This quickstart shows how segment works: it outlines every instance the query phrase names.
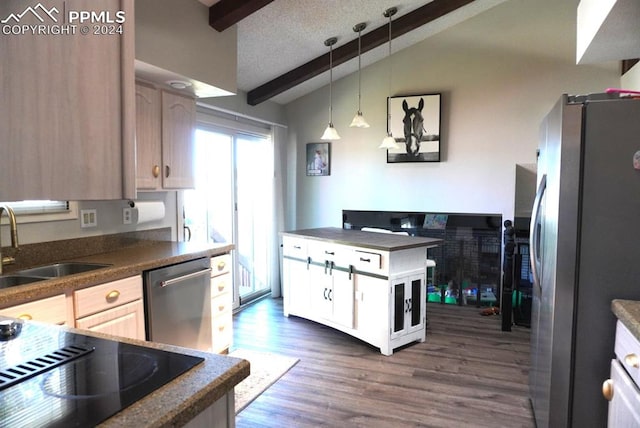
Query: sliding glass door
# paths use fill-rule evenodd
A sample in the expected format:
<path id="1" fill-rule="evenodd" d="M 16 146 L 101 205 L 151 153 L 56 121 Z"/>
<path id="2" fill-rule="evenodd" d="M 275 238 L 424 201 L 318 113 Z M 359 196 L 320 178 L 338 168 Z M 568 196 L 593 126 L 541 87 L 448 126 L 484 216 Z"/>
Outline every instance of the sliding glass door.
<path id="1" fill-rule="evenodd" d="M 236 248 L 232 253 L 234 266 L 234 306 L 240 305 L 270 292 L 270 264 L 269 251 L 273 234 L 273 146 L 270 136 L 207 127 L 196 131 L 195 158 L 196 188 L 184 192 L 184 213 L 185 239 L 197 242 L 220 243 L 233 243 Z"/>

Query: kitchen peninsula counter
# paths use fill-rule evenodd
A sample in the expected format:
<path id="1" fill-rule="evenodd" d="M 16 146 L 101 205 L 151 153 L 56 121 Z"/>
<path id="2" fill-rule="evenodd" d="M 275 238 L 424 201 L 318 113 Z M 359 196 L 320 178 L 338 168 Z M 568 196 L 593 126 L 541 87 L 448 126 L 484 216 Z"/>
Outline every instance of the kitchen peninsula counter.
<path id="1" fill-rule="evenodd" d="M 640 301 L 616 299 L 612 301 L 611 307 L 613 312 L 616 316 L 634 336 L 640 342 Z"/>
<path id="2" fill-rule="evenodd" d="M 22 425 L 49 423 L 59 426 L 73 420 L 81 426 L 86 426 L 89 421 L 102 428 L 119 427 L 217 426 L 232 427 L 235 419 L 234 398 L 234 387 L 249 375 L 251 365 L 246 360 L 180 347 L 124 338 L 62 326 L 25 321 L 15 336 L 3 336 L 0 369 L 5 373 L 12 367 L 26 369 L 37 356 L 41 367 L 51 361 L 50 356 L 57 353 L 60 364 L 18 379 L 17 383 L 1 390 L 0 396 L 5 403 L 11 401 L 15 404 L 2 411 L 6 422 Z M 146 367 L 157 363 L 156 370 L 142 376 L 139 370 L 141 358 L 145 360 Z M 84 348 L 91 351 L 65 361 L 64 357 Z M 184 360 L 185 355 L 201 358 L 201 362 Z M 167 352 L 179 354 L 169 361 Z M 103 383 L 95 385 L 86 377 Z M 98 413 L 87 418 L 92 409 Z M 166 376 L 172 376 L 173 380 L 166 381 Z M 175 370 L 183 374 L 169 374 Z M 133 362 L 127 366 L 125 359 Z M 78 398 L 77 404 L 70 404 Z M 94 374 L 88 370 L 98 370 Z M 116 384 L 111 379 L 119 380 Z"/>
<path id="3" fill-rule="evenodd" d="M 0 307 L 16 304 L 53 295 L 57 293 L 63 293 L 140 274 L 144 271 L 191 260 L 203 257 L 212 257 L 229 252 L 235 247 L 231 244 L 202 244 L 166 241 L 149 241 L 143 243 L 93 255 L 76 257 L 69 259 L 56 260 L 52 263 L 69 261 L 107 264 L 111 266 L 87 272 L 62 277 L 43 280 L 37 282 L 0 289 Z M 11 266 L 7 266 L 5 275 L 11 274 Z M 19 252 L 16 258 L 21 257 Z"/>
<path id="4" fill-rule="evenodd" d="M 142 427 L 149 428 L 154 427 L 183 426 L 191 421 L 227 394 L 234 394 L 233 388 L 250 375 L 250 364 L 247 360 L 221 355 L 208 353 L 196 350 L 151 342 L 144 342 L 116 337 L 110 337 L 115 340 L 204 358 L 204 361 L 177 378 L 99 424 L 99 428 Z M 109 335 L 100 335 L 82 330 L 80 333 L 109 339 Z M 229 418 L 235 419 L 235 409 L 229 408 Z"/>

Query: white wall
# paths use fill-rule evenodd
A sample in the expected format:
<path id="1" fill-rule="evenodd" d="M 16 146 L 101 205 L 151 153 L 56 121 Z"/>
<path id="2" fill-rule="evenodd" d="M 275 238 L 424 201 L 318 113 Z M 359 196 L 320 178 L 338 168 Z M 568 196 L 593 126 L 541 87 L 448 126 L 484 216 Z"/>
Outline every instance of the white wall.
<path id="1" fill-rule="evenodd" d="M 638 63 L 629 70 L 622 76 L 621 83 L 621 87 L 625 89 L 631 90 L 640 91 L 640 63 Z"/>
<path id="2" fill-rule="evenodd" d="M 512 0 L 412 47 L 393 54 L 392 96 L 442 92 L 441 163 L 421 163 L 387 164 L 385 152 L 377 148 L 386 132 L 386 97 L 388 93 L 388 59 L 364 69 L 362 74 L 363 112 L 372 128 L 354 129 L 347 127 L 357 108 L 357 74 L 334 82 L 334 105 L 333 122 L 343 139 L 331 144 L 331 175 L 327 177 L 307 177 L 305 173 L 305 143 L 317 142 L 328 121 L 328 88 L 323 88 L 287 105 L 289 124 L 289 152 L 288 169 L 297 179 L 289 179 L 289 217 L 286 225 L 288 229 L 327 226 L 341 227 L 341 210 L 346 209 L 486 213 L 500 213 L 506 218 L 514 218 L 515 163 L 535 163 L 539 122 L 563 93 L 597 92 L 621 83 L 617 63 L 583 66 L 575 66 L 575 5 L 553 0 Z M 513 16 L 521 17 L 522 22 L 513 22 Z"/>

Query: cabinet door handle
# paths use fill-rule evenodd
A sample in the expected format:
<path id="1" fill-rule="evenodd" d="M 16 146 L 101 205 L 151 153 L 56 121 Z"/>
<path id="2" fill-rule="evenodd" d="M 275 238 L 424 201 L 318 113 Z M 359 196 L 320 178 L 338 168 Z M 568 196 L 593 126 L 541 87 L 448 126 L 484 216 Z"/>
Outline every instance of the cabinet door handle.
<path id="1" fill-rule="evenodd" d="M 152 174 L 154 178 L 155 178 L 159 177 L 160 173 L 160 166 L 158 165 L 154 165 L 152 169 Z"/>
<path id="2" fill-rule="evenodd" d="M 28 321 L 33 319 L 32 315 L 28 314 L 22 314 L 17 317 L 17 318 L 22 320 L 26 320 Z"/>
<path id="3" fill-rule="evenodd" d="M 632 353 L 625 356 L 624 360 L 626 364 L 634 368 L 640 368 L 640 361 L 639 357 L 635 354 Z"/>
<path id="4" fill-rule="evenodd" d="M 325 286 L 323 293 L 324 300 L 327 300 L 327 289 Z"/>
<path id="5" fill-rule="evenodd" d="M 329 296 L 328 300 L 331 301 L 332 301 L 332 289 L 329 289 L 328 292 L 328 296 Z"/>
<path id="6" fill-rule="evenodd" d="M 168 178 L 170 174 L 170 166 L 166 165 L 165 166 L 165 177 Z"/>
<path id="7" fill-rule="evenodd" d="M 120 292 L 117 290 L 113 290 L 106 294 L 105 298 L 107 302 L 111 303 L 116 300 L 120 296 Z"/>
<path id="8" fill-rule="evenodd" d="M 602 388 L 602 392 L 604 397 L 607 401 L 611 401 L 613 399 L 614 393 L 614 389 L 613 380 L 609 379 L 608 379 L 603 382 Z"/>

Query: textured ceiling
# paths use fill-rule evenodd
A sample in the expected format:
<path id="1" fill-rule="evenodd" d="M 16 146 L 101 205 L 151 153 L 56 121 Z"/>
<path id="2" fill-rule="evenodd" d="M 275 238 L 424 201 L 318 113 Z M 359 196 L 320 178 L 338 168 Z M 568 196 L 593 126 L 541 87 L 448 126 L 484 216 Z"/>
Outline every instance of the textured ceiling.
<path id="1" fill-rule="evenodd" d="M 368 25 L 363 34 L 388 23 L 381 13 L 388 8 L 394 6 L 398 8 L 397 18 L 430 2 L 430 0 L 276 0 L 237 23 L 238 41 L 238 89 L 247 92 L 327 52 L 324 40 L 334 36 L 339 39 L 334 49 L 358 37 L 352 28 L 356 24 L 363 21 Z M 482 22 L 485 28 L 469 36 L 461 32 L 459 37 L 472 37 L 468 43 L 509 44 L 501 48 L 536 51 L 542 55 L 553 55 L 553 50 L 568 43 L 575 43 L 575 13 L 578 0 L 509 0 L 511 7 L 499 8 L 513 14 L 506 16 L 502 13 L 483 14 Z M 394 53 L 503 3 L 508 0 L 476 0 L 452 13 L 393 40 L 392 45 Z M 270 99 L 276 102 L 284 104 L 326 85 L 330 76 L 326 72 Z M 362 55 L 363 68 L 388 56 L 388 45 L 385 44 Z M 357 59 L 352 59 L 334 69 L 333 75 L 335 80 L 357 71 Z M 564 27 L 567 33 L 568 40 L 557 40 L 557 27 Z M 218 0 L 198 0 L 208 5 Z M 547 26 L 553 26 L 554 32 L 545 31 Z"/>

